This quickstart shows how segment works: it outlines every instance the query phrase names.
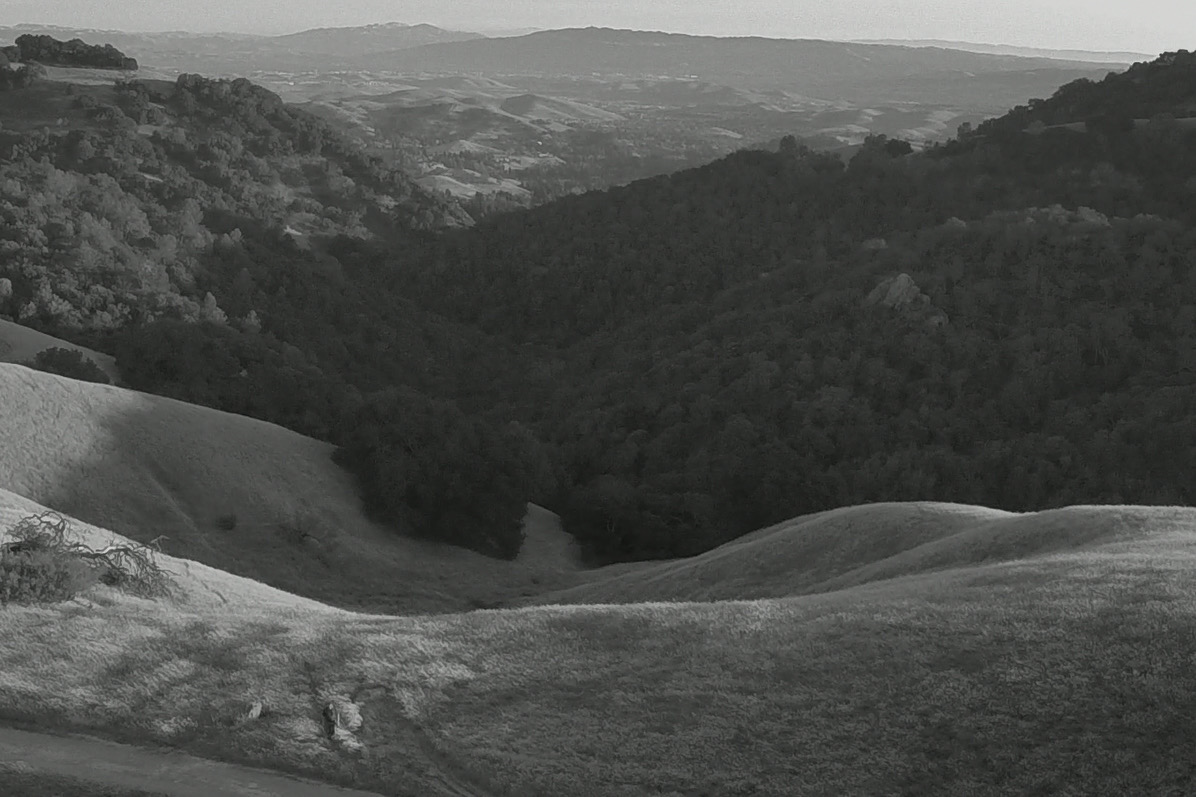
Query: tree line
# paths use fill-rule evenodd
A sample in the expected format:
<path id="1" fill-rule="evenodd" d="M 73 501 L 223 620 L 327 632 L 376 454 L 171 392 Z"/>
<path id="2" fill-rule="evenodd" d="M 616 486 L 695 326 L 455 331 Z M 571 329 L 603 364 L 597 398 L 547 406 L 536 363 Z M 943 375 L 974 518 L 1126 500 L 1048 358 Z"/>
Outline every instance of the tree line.
<path id="1" fill-rule="evenodd" d="M 87 133 L 10 135 L 0 183 L 0 246 L 11 255 L 0 270 L 13 287 L 0 312 L 115 354 L 131 386 L 269 420 L 338 444 L 337 460 L 356 475 L 371 512 L 403 529 L 506 557 L 518 552 L 523 501 L 532 499 L 557 510 L 594 563 L 692 554 L 790 516 L 867 501 L 933 499 L 1029 510 L 1081 502 L 1191 503 L 1196 372 L 1196 133 L 1176 120 L 1196 83 L 1193 60 L 1182 52 L 1092 86 L 1081 83 L 919 154 L 886 137 L 873 137 L 848 162 L 787 139 L 778 152 L 744 151 L 697 169 L 452 227 L 456 214 L 371 162 L 328 130 L 249 85 L 181 79 L 173 91 L 124 87 L 116 103 L 125 119 L 161 114 L 172 124 L 147 139 L 98 119 Z M 947 324 L 929 324 L 927 315 L 864 302 L 879 282 L 908 274 Z M 312 183 L 321 199 L 270 194 L 298 158 L 320 156 L 337 166 Z M 1072 112 L 1103 120 L 1130 113 L 1147 124 L 1056 126 Z M 307 214 L 319 234 L 295 236 L 296 214 Z M 411 200 L 402 214 L 375 200 L 385 194 Z"/>

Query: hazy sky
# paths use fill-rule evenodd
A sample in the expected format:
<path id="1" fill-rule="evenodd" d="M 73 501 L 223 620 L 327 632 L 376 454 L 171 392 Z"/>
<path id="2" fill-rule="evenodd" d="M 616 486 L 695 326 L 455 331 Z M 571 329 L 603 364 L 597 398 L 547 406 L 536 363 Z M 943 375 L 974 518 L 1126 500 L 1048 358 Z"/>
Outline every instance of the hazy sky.
<path id="1" fill-rule="evenodd" d="M 790 38 L 936 38 L 1059 48 L 1129 50 L 1151 53 L 1179 49 L 1196 49 L 1196 0 L 331 0 L 0 0 L 0 25 L 26 22 L 127 30 L 171 30 L 285 33 L 312 27 L 357 25 L 379 22 L 429 23 L 464 30 L 598 26 L 723 35 L 760 35 Z"/>

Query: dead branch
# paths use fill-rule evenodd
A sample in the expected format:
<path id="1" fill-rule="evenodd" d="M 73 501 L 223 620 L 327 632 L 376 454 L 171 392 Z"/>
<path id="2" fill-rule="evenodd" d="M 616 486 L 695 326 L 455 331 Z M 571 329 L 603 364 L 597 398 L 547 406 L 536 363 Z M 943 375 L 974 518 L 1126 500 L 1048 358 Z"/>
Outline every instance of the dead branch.
<path id="1" fill-rule="evenodd" d="M 172 577 L 156 561 L 155 554 L 161 552 L 160 541 L 165 538 L 160 536 L 147 544 L 110 544 L 98 550 L 71 540 L 69 521 L 55 512 L 47 512 L 22 519 L 10 532 L 13 541 L 0 544 L 0 555 L 39 551 L 56 551 L 80 559 L 99 571 L 101 582 L 143 597 L 164 597 L 171 594 L 174 583 Z"/>

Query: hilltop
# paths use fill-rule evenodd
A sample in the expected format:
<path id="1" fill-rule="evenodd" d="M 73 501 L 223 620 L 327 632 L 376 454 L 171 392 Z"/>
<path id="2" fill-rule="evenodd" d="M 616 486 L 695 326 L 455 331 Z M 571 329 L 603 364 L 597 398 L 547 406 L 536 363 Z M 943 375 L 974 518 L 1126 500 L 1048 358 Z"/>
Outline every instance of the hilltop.
<path id="1" fill-rule="evenodd" d="M 1120 51 L 1101 51 L 1066 49 L 1054 49 L 946 40 L 924 40 L 882 39 L 880 40 L 860 40 L 860 43 L 916 47 L 931 47 L 991 54 L 1079 61 L 1107 64 L 1111 63 L 1128 64 L 1152 60 L 1153 56 L 1147 53 Z"/>
<path id="2" fill-rule="evenodd" d="M 1083 79 L 1068 83 L 1047 99 L 1038 98 L 978 127 L 977 133 L 1006 133 L 1027 129 L 1031 124 L 1047 127 L 1082 124 L 1100 128 L 1123 126 L 1138 120 L 1144 123 L 1159 116 L 1190 120 L 1196 116 L 1196 53 L 1180 51 L 1166 54 L 1156 60 L 1136 63 L 1125 71 L 1111 73 L 1099 82 Z"/>
<path id="3" fill-rule="evenodd" d="M 772 599 L 830 593 L 903 577 L 1090 551 L 1133 539 L 1137 529 L 1162 521 L 1185 529 L 1195 516 L 1191 510 L 1109 506 L 1070 507 L 1022 515 L 974 506 L 912 502 L 848 507 L 793 519 L 747 535 L 696 557 L 655 564 L 616 565 L 585 572 L 583 585 L 520 601 L 525 604 L 624 604 Z"/>
<path id="4" fill-rule="evenodd" d="M 960 50 L 752 37 L 726 38 L 598 28 L 540 31 L 525 36 L 452 42 L 364 55 L 355 61 L 362 69 L 425 72 L 479 73 L 490 75 L 605 75 L 629 78 L 658 77 L 694 79 L 747 89 L 789 88 L 823 99 L 878 102 L 885 98 L 940 103 L 957 102 L 962 94 L 1002 75 L 1018 80 L 1035 71 L 1037 80 L 1063 83 L 1102 68 L 1119 69 L 1121 65 L 964 52 Z"/>
<path id="5" fill-rule="evenodd" d="M 308 53 L 317 53 L 350 58 L 366 53 L 386 51 L 437 43 L 480 39 L 485 37 L 480 34 L 444 29 L 428 24 L 383 23 L 363 26 L 320 28 L 272 37 L 262 43 L 276 48 Z"/>

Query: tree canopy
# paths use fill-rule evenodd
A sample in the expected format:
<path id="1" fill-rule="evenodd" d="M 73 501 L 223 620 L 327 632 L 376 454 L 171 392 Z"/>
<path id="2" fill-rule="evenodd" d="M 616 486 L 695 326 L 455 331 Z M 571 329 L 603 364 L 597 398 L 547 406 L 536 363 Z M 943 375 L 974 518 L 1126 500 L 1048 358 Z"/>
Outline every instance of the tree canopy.
<path id="1" fill-rule="evenodd" d="M 790 516 L 869 501 L 931 499 L 1023 510 L 1090 502 L 1189 503 L 1196 499 L 1196 314 L 1196 69 L 1182 51 L 1098 83 L 1079 82 L 918 154 L 899 140 L 876 136 L 848 161 L 786 140 L 777 152 L 743 151 L 697 169 L 485 218 L 479 224 L 363 155 L 330 128 L 245 81 L 133 82 L 107 95 L 82 93 L 73 129 L 0 130 L 0 278 L 10 282 L 0 310 L 29 324 L 115 354 L 129 385 L 269 420 L 333 442 L 372 511 L 400 529 L 507 557 L 517 553 L 522 503 L 533 499 L 557 510 L 594 562 L 690 555 Z"/>

